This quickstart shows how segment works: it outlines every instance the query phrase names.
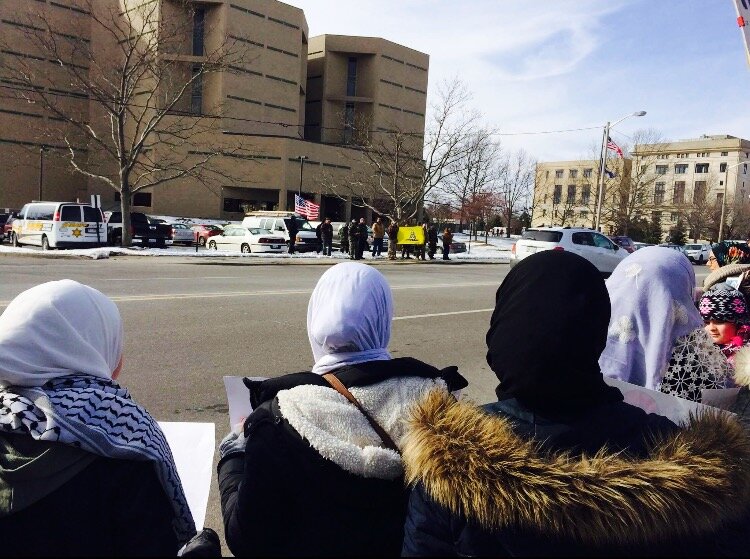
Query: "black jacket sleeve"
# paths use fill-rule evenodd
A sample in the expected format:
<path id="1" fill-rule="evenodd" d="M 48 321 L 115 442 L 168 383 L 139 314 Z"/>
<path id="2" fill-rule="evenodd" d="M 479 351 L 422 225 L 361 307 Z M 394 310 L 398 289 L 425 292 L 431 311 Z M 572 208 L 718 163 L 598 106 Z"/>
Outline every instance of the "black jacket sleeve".
<path id="1" fill-rule="evenodd" d="M 409 557 L 440 556 L 457 556 L 457 551 L 454 545 L 454 539 L 451 527 L 451 516 L 448 510 L 431 500 L 421 485 L 417 485 L 412 491 L 410 495 L 405 525 L 402 556 Z"/>

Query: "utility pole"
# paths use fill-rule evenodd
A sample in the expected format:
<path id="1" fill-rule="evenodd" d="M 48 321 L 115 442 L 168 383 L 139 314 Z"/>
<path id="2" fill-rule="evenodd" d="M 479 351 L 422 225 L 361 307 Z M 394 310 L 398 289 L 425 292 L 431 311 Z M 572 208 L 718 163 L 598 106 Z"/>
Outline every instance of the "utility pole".
<path id="1" fill-rule="evenodd" d="M 39 155 L 40 153 L 39 174 L 39 180 L 38 189 L 39 201 L 43 201 L 43 189 L 44 167 L 44 152 L 48 149 L 46 145 L 40 145 Z"/>
<path id="2" fill-rule="evenodd" d="M 303 176 L 304 160 L 307 159 L 307 156 L 301 155 L 299 156 L 300 164 L 299 186 L 298 192 L 299 196 L 301 196 L 301 192 Z"/>

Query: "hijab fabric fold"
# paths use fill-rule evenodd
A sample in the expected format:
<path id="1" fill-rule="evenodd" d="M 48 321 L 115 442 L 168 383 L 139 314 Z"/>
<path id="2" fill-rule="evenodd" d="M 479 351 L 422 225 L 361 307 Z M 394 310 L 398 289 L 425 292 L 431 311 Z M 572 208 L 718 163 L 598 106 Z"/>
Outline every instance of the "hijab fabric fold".
<path id="1" fill-rule="evenodd" d="M 195 533 L 195 527 L 169 446 L 159 426 L 146 410 L 133 401 L 128 392 L 110 378 L 122 356 L 123 328 L 119 311 L 114 303 L 99 291 L 71 280 L 62 280 L 42 284 L 23 292 L 13 300 L 0 317 L 0 432 L 29 436 L 36 440 L 66 444 L 102 457 L 153 462 L 158 478 L 175 511 L 174 529 L 179 541 L 185 544 Z"/>
<path id="2" fill-rule="evenodd" d="M 391 290 L 384 276 L 372 267 L 360 263 L 348 262 L 333 266 L 321 276 L 311 296 L 308 307 L 307 320 L 308 336 L 315 361 L 312 372 L 323 374 L 341 367 L 369 361 L 392 359 L 387 349 L 390 338 L 393 309 Z"/>
<path id="3" fill-rule="evenodd" d="M 676 340 L 703 326 L 703 320 L 694 303 L 695 276 L 692 264 L 682 253 L 663 247 L 646 247 L 627 256 L 616 268 L 606 283 L 612 306 L 612 315 L 606 347 L 599 362 L 605 375 L 654 390 L 658 389 L 669 362 Z"/>
<path id="4" fill-rule="evenodd" d="M 532 411 L 549 419 L 572 417 L 597 406 L 622 400 L 621 392 L 605 384 L 597 360 L 605 345 L 610 313 L 609 300 L 603 279 L 597 269 L 585 259 L 569 252 L 543 251 L 524 259 L 511 270 L 497 291 L 495 308 L 486 337 L 488 349 L 487 362 L 500 381 L 496 391 L 499 399 L 515 398 Z"/>

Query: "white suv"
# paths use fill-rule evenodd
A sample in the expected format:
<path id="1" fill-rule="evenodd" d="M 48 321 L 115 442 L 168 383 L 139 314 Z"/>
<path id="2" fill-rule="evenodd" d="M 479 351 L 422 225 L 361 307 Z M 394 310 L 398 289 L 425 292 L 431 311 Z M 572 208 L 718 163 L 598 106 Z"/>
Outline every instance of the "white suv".
<path id="1" fill-rule="evenodd" d="M 579 255 L 591 262 L 602 274 L 611 274 L 615 267 L 627 256 L 628 252 L 617 245 L 604 235 L 591 229 L 583 228 L 559 227 L 541 227 L 526 230 L 518 241 L 513 245 L 510 263 L 512 267 L 526 257 L 542 250 L 565 250 Z"/>
<path id="2" fill-rule="evenodd" d="M 706 244 L 686 244 L 684 247 L 686 256 L 694 263 L 702 264 L 708 261 L 710 250 L 710 245 Z"/>

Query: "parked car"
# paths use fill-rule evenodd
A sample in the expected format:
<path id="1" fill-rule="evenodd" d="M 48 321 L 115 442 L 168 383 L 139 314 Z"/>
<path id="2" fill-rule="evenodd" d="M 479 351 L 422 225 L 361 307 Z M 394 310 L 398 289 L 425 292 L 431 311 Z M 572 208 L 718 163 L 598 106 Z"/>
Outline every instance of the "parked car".
<path id="1" fill-rule="evenodd" d="M 33 202 L 27 204 L 21 209 L 17 218 L 12 221 L 12 246 L 27 245 L 39 246 L 44 250 L 59 248 L 84 248 L 103 245 L 107 238 L 105 221 L 100 209 L 90 205 L 67 202 Z"/>
<path id="2" fill-rule="evenodd" d="M 171 227 L 165 223 L 160 223 L 154 220 L 145 214 L 140 212 L 131 212 L 130 217 L 130 232 L 132 243 L 144 246 L 155 246 L 163 249 L 167 244 L 171 244 Z M 105 212 L 107 219 L 107 237 L 109 245 L 118 246 L 121 244 L 123 235 L 122 229 L 123 225 L 122 220 L 122 214 L 119 210 L 110 212 Z"/>
<path id="3" fill-rule="evenodd" d="M 449 252 L 450 254 L 466 252 L 467 248 L 466 242 L 458 241 L 451 242 Z M 440 245 L 440 243 L 437 244 Z"/>
<path id="4" fill-rule="evenodd" d="M 588 259 L 602 274 L 611 274 L 614 269 L 629 253 L 602 234 L 593 230 L 585 228 L 557 227 L 542 227 L 526 230 L 518 241 L 512 246 L 510 263 L 511 268 L 528 256 L 544 250 L 567 250 Z"/>
<path id="5" fill-rule="evenodd" d="M 242 226 L 250 228 L 255 228 L 272 231 L 276 235 L 283 235 L 286 243 L 289 241 L 289 228 L 292 220 L 295 220 L 298 231 L 296 235 L 295 246 L 296 251 L 300 253 L 319 250 L 321 249 L 315 230 L 305 218 L 293 212 L 281 211 L 256 211 L 247 213 L 242 222 Z"/>
<path id="6" fill-rule="evenodd" d="M 201 247 L 207 245 L 207 241 L 210 237 L 221 234 L 223 230 L 220 226 L 209 224 L 201 224 L 190 227 L 194 234 L 197 234 L 198 238 L 198 243 Z"/>
<path id="7" fill-rule="evenodd" d="M 640 242 L 634 242 L 633 244 L 635 248 L 635 250 L 638 250 L 645 247 L 650 246 L 654 246 L 654 245 L 650 243 Z"/>
<path id="8" fill-rule="evenodd" d="M 211 236 L 208 241 L 208 249 L 217 250 L 239 251 L 246 254 L 267 252 L 280 253 L 286 249 L 285 239 L 281 235 L 273 233 L 267 230 L 256 228 L 250 228 L 234 225 L 226 227 L 222 233 L 218 235 Z"/>
<path id="9" fill-rule="evenodd" d="M 633 240 L 626 236 L 610 236 L 609 238 L 619 246 L 624 249 L 629 253 L 633 253 L 636 249 Z"/>
<path id="10" fill-rule="evenodd" d="M 8 212 L 4 212 L 0 213 L 0 243 L 6 240 L 11 243 L 12 222 L 18 216 L 18 211 L 12 211 Z"/>
<path id="11" fill-rule="evenodd" d="M 684 251 L 687 257 L 694 263 L 701 264 L 708 261 L 710 250 L 710 244 L 688 244 L 684 246 Z"/>
<path id="12" fill-rule="evenodd" d="M 684 246 L 671 243 L 663 243 L 658 245 L 658 246 L 667 248 L 675 250 L 681 253 L 687 257 L 686 251 Z"/>
<path id="13" fill-rule="evenodd" d="M 183 223 L 172 223 L 170 225 L 172 229 L 172 240 L 174 244 L 185 244 L 189 245 L 195 243 L 195 234 L 191 227 Z"/>

